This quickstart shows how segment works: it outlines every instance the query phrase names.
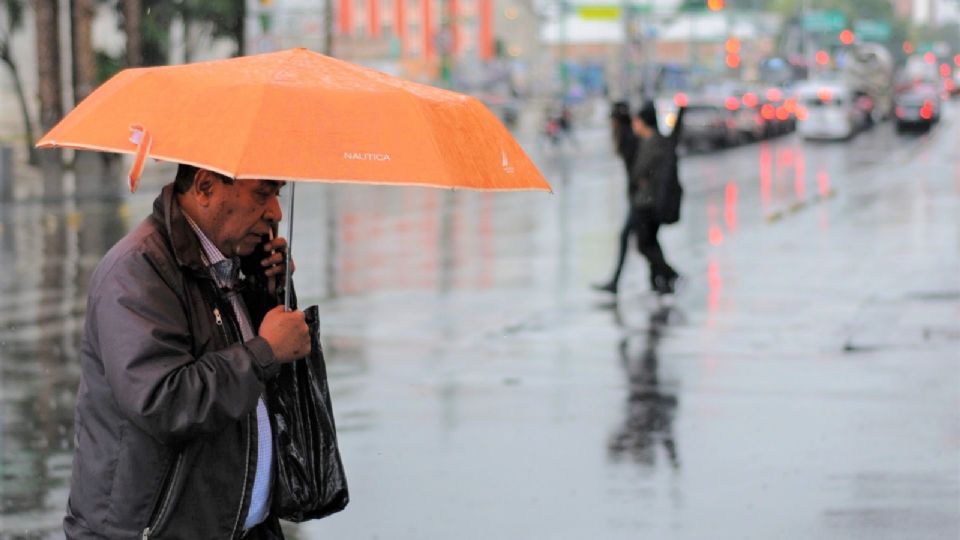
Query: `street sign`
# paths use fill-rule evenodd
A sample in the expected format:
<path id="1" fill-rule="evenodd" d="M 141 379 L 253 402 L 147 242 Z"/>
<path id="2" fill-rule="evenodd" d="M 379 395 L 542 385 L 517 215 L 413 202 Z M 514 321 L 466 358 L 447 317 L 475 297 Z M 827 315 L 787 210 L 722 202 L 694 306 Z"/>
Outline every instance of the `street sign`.
<path id="1" fill-rule="evenodd" d="M 804 30 L 811 32 L 838 32 L 842 30 L 846 27 L 846 18 L 843 12 L 834 10 L 826 10 L 822 11 L 813 11 L 804 15 L 802 20 Z"/>
<path id="2" fill-rule="evenodd" d="M 576 13 L 579 18 L 584 20 L 605 21 L 618 20 L 621 16 L 621 10 L 620 6 L 612 5 L 581 5 L 576 7 Z"/>
<path id="3" fill-rule="evenodd" d="M 891 26 L 888 22 L 880 20 L 873 20 L 865 19 L 854 22 L 854 33 L 860 39 L 866 41 L 885 41 L 889 40 L 892 34 L 892 30 Z"/>

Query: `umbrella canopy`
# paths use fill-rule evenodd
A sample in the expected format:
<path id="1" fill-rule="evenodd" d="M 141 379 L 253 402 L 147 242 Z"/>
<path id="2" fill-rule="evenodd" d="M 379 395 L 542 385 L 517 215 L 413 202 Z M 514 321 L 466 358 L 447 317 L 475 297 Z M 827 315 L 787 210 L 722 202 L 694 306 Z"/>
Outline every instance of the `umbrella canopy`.
<path id="1" fill-rule="evenodd" d="M 550 190 L 550 186 L 508 131 L 482 103 L 469 96 L 411 82 L 301 48 L 212 62 L 124 70 L 99 87 L 36 144 L 39 148 L 58 147 L 135 154 L 130 187 L 134 189 L 146 158 L 194 165 L 240 179 L 270 179 L 290 181 L 348 182 L 489 190 Z"/>

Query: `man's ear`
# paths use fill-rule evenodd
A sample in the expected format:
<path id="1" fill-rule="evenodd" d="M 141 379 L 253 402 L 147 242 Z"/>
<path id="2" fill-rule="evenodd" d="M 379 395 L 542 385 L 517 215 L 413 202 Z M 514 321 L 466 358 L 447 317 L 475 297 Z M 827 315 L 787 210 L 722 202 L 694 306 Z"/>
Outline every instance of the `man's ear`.
<path id="1" fill-rule="evenodd" d="M 214 174 L 209 171 L 202 169 L 198 169 L 195 173 L 193 187 L 194 194 L 198 202 L 202 206 L 207 206 L 210 202 L 213 194 L 216 188 L 217 180 Z"/>

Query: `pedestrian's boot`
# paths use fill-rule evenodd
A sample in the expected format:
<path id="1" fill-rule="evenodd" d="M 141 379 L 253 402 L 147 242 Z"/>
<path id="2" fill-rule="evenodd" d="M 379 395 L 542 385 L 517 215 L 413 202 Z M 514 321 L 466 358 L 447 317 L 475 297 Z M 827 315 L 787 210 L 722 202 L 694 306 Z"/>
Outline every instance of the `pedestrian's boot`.
<path id="1" fill-rule="evenodd" d="M 612 281 L 604 284 L 592 284 L 591 287 L 595 290 L 603 292 L 607 292 L 616 295 L 618 292 L 618 286 L 616 281 Z"/>
<path id="2" fill-rule="evenodd" d="M 655 293 L 662 296 L 675 293 L 674 285 L 677 278 L 675 277 L 667 277 L 658 275 L 654 277 L 652 287 Z"/>

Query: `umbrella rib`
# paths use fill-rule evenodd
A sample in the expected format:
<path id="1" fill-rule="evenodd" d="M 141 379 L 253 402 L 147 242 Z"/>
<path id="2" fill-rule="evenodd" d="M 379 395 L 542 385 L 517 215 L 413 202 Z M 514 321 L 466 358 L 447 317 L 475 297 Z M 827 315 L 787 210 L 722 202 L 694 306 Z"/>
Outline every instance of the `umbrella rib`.
<path id="1" fill-rule="evenodd" d="M 263 84 L 258 89 L 259 94 L 257 100 L 256 111 L 251 115 L 245 137 L 245 141 L 237 165 L 237 170 L 232 172 L 231 177 L 239 179 L 240 170 L 245 162 L 246 158 L 252 146 L 254 137 L 251 135 L 258 120 L 263 113 L 263 109 L 264 97 L 269 87 L 269 84 Z M 276 76 L 276 73 L 270 79 L 271 83 Z"/>
<path id="2" fill-rule="evenodd" d="M 454 178 L 449 169 L 449 165 L 444 158 L 442 153 L 434 131 L 430 130 L 429 133 L 430 141 L 438 158 L 438 162 L 442 163 L 445 174 L 448 182 L 453 183 Z M 416 111 L 422 118 L 425 125 L 429 125 L 429 121 L 423 109 L 424 105 L 416 96 L 411 93 L 409 89 L 400 87 L 399 88 L 407 99 L 412 99 L 416 107 Z"/>

